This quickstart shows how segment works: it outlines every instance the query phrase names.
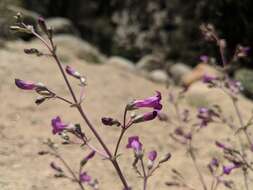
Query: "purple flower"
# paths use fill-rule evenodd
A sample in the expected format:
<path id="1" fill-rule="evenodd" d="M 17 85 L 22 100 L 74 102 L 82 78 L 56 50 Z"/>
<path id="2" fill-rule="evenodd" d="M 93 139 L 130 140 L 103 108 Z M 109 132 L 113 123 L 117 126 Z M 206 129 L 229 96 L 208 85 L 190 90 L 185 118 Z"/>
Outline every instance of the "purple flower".
<path id="1" fill-rule="evenodd" d="M 215 158 L 213 158 L 210 164 L 212 165 L 210 166 L 213 166 L 218 167 L 219 165 L 219 161 Z"/>
<path id="2" fill-rule="evenodd" d="M 200 127 L 205 127 L 209 124 L 208 123 L 213 121 L 213 118 L 214 116 L 219 117 L 219 115 L 212 110 L 204 107 L 198 109 L 198 113 L 197 117 L 201 120 Z"/>
<path id="3" fill-rule="evenodd" d="M 86 172 L 82 172 L 84 173 L 81 173 L 79 177 L 80 181 L 84 183 L 87 182 L 87 183 L 91 181 L 91 176 L 89 176 Z"/>
<path id="4" fill-rule="evenodd" d="M 160 104 L 161 98 L 161 93 L 157 91 L 156 92 L 156 96 L 154 96 L 141 100 L 136 100 L 130 105 L 130 109 L 135 109 L 144 107 L 153 108 L 157 110 L 161 110 L 162 109 L 162 105 Z"/>
<path id="5" fill-rule="evenodd" d="M 15 79 L 15 83 L 18 88 L 25 90 L 33 90 L 37 88 L 38 87 L 36 83 L 30 81 L 26 81 L 19 79 Z"/>
<path id="6" fill-rule="evenodd" d="M 96 152 L 97 151 L 92 150 L 94 151 L 92 151 L 83 159 L 87 161 L 86 162 L 95 156 Z"/>
<path id="7" fill-rule="evenodd" d="M 154 149 L 152 152 L 151 150 L 148 154 L 148 159 L 153 162 L 153 160 L 154 162 L 157 157 L 157 153 Z"/>
<path id="8" fill-rule="evenodd" d="M 51 124 L 53 128 L 52 132 L 54 135 L 60 133 L 65 130 L 65 129 L 68 125 L 62 122 L 60 117 L 58 116 L 54 118 L 53 118 L 51 122 Z"/>
<path id="9" fill-rule="evenodd" d="M 133 136 L 128 138 L 128 143 L 126 147 L 129 148 L 131 148 L 135 150 L 135 152 L 138 152 L 142 150 L 142 145 L 140 141 L 139 142 L 139 137 L 137 136 Z"/>
<path id="10" fill-rule="evenodd" d="M 223 173 L 227 175 L 229 175 L 231 172 L 233 170 L 240 167 L 242 165 L 238 163 L 233 163 L 232 165 L 228 166 L 223 166 Z"/>
<path id="11" fill-rule="evenodd" d="M 68 65 L 67 65 L 65 69 L 67 73 L 71 76 L 76 77 L 74 78 L 80 79 L 81 77 L 80 73 L 78 72 L 73 68 Z"/>
<path id="12" fill-rule="evenodd" d="M 208 75 L 205 74 L 202 78 L 202 82 L 205 83 L 213 83 L 216 79 L 217 81 L 217 77 L 212 76 Z"/>
<path id="13" fill-rule="evenodd" d="M 209 59 L 210 58 L 206 55 L 202 55 L 201 57 L 200 55 L 200 60 L 205 63 L 207 63 Z"/>

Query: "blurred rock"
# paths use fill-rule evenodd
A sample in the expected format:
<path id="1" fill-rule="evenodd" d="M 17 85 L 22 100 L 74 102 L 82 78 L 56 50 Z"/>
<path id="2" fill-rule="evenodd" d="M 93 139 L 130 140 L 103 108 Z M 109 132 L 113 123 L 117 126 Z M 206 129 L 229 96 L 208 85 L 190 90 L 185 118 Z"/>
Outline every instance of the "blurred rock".
<path id="1" fill-rule="evenodd" d="M 189 73 L 183 76 L 182 81 L 183 85 L 188 86 L 189 86 L 193 83 L 197 81 L 201 80 L 204 75 L 219 76 L 219 72 L 214 68 L 209 65 L 204 63 L 200 63 Z"/>
<path id="2" fill-rule="evenodd" d="M 68 50 L 68 52 L 73 54 L 73 55 L 90 63 L 96 63 L 94 64 L 105 63 L 106 61 L 106 57 L 101 53 L 100 53 L 98 49 L 97 49 L 89 43 L 77 37 L 67 34 L 59 34 L 61 35 L 57 35 L 54 37 L 54 41 L 57 46 L 59 49 L 64 48 L 62 49 Z"/>
<path id="3" fill-rule="evenodd" d="M 46 19 L 46 22 L 48 26 L 53 28 L 54 34 L 71 34 L 76 36 L 80 36 L 79 33 L 78 29 L 77 28 L 76 29 L 74 25 L 69 19 L 61 17 L 56 17 L 52 18 Z"/>
<path id="4" fill-rule="evenodd" d="M 149 75 L 149 79 L 155 82 L 160 83 L 168 83 L 169 79 L 169 78 L 166 72 L 162 70 L 154 70 L 150 72 Z"/>
<path id="5" fill-rule="evenodd" d="M 182 82 L 182 78 L 190 73 L 192 69 L 187 65 L 183 63 L 175 63 L 177 64 L 172 65 L 169 70 L 169 72 L 171 75 L 176 84 L 178 84 Z"/>
<path id="6" fill-rule="evenodd" d="M 154 70 L 163 68 L 163 64 L 164 65 L 162 61 L 158 56 L 152 55 L 147 55 L 145 56 L 139 60 L 137 64 L 136 65 L 137 69 L 142 70 L 148 71 L 152 71 Z"/>
<path id="7" fill-rule="evenodd" d="M 107 61 L 107 64 L 112 65 L 116 67 L 122 68 L 123 69 L 134 70 L 135 68 L 134 63 L 122 57 L 116 56 L 112 56 L 114 57 L 110 57 Z"/>
<path id="8" fill-rule="evenodd" d="M 252 99 L 253 97 L 253 70 L 245 69 L 238 69 L 240 70 L 236 71 L 235 75 L 235 79 L 241 82 L 244 89 L 243 91 L 246 96 Z"/>

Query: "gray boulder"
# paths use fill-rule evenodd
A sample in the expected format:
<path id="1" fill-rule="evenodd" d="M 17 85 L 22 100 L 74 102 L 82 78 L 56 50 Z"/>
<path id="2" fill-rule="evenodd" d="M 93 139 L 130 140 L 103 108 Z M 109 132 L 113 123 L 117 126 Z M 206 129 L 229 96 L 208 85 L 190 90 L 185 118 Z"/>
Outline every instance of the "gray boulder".
<path id="1" fill-rule="evenodd" d="M 247 69 L 243 68 L 245 69 L 240 69 L 237 71 L 236 71 L 235 75 L 235 79 L 241 82 L 242 85 L 244 90 L 243 91 L 246 96 L 252 99 L 253 97 L 253 70 Z"/>
<path id="2" fill-rule="evenodd" d="M 154 70 L 150 72 L 149 75 L 149 79 L 155 82 L 160 83 L 167 83 L 169 82 L 169 78 L 166 72 L 162 70 Z"/>
<path id="3" fill-rule="evenodd" d="M 57 35 L 54 37 L 54 41 L 60 52 L 62 48 L 65 52 L 67 49 L 67 53 L 71 54 L 80 59 L 82 59 L 90 63 L 101 64 L 99 63 L 104 63 L 106 62 L 106 58 L 103 54 L 99 52 L 99 50 L 89 43 L 85 41 L 80 38 L 67 34 L 59 34 L 61 35 Z"/>
<path id="4" fill-rule="evenodd" d="M 169 72 L 171 76 L 175 82 L 176 84 L 177 82 L 177 84 L 181 82 L 183 77 L 190 73 L 192 71 L 191 67 L 190 67 L 187 65 L 183 63 L 177 63 L 173 65 L 172 65 L 169 70 Z"/>
<path id="5" fill-rule="evenodd" d="M 131 71 L 135 70 L 135 66 L 134 63 L 122 57 L 117 56 L 113 56 L 111 57 L 107 60 L 107 64 L 117 67 L 124 69 L 133 70 Z"/>
<path id="6" fill-rule="evenodd" d="M 136 67 L 137 69 L 147 71 L 152 71 L 154 70 L 163 68 L 164 65 L 162 59 L 155 55 L 146 55 L 137 62 Z"/>

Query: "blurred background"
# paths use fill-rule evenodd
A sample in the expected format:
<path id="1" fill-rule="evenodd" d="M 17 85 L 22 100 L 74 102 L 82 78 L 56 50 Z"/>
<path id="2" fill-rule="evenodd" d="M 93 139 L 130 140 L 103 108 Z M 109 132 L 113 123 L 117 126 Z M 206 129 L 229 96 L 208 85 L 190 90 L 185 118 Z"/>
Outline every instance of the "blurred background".
<path id="1" fill-rule="evenodd" d="M 31 21 L 35 21 L 37 14 L 48 18 L 61 17 L 70 20 L 74 27 L 66 29 L 96 45 L 103 53 L 110 55 L 120 55 L 137 62 L 143 56 L 150 53 L 159 54 L 166 60 L 171 59 L 184 61 L 189 64 L 194 65 L 199 54 L 210 53 L 210 48 L 201 40 L 201 36 L 199 32 L 199 25 L 206 22 L 214 24 L 219 31 L 221 36 L 227 39 L 228 47 L 234 49 L 236 44 L 241 43 L 249 46 L 253 40 L 253 18 L 250 16 L 253 10 L 253 2 L 250 0 L 194 0 L 190 1 L 178 0 L 123 0 L 74 0 L 1 0 L 0 38 L 10 38 L 8 28 L 4 27 L 9 24 L 12 15 L 10 11 L 15 6 L 29 10 L 26 16 L 30 17 Z M 55 20 L 56 24 L 65 23 L 61 20 Z"/>

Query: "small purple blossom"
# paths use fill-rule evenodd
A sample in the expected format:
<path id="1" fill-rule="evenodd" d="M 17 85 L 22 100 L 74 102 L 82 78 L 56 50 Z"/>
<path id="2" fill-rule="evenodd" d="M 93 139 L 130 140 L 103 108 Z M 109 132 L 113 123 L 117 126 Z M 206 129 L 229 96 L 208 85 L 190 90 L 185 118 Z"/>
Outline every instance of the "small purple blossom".
<path id="1" fill-rule="evenodd" d="M 60 133 L 65 130 L 68 125 L 62 122 L 60 117 L 58 116 L 52 119 L 51 124 L 53 128 L 52 132 L 54 135 Z"/>
<path id="2" fill-rule="evenodd" d="M 213 117 L 219 117 L 219 115 L 212 110 L 204 107 L 202 107 L 198 109 L 198 113 L 197 117 L 201 120 L 200 125 L 200 127 L 206 127 L 208 124 L 209 123 L 213 121 Z"/>
<path id="3" fill-rule="evenodd" d="M 219 167 L 217 166 L 219 166 L 219 162 L 218 159 L 214 158 L 213 158 L 210 164 L 211 164 L 211 166 Z"/>
<path id="4" fill-rule="evenodd" d="M 223 173 L 227 175 L 229 175 L 232 171 L 233 170 L 240 167 L 241 165 L 238 163 L 234 163 L 231 165 L 227 166 L 223 166 Z"/>
<path id="5" fill-rule="evenodd" d="M 152 152 L 151 150 L 148 154 L 148 159 L 153 162 L 153 160 L 154 162 L 157 157 L 157 153 L 154 149 Z"/>
<path id="6" fill-rule="evenodd" d="M 201 61 L 205 63 L 207 63 L 209 61 L 209 57 L 206 55 L 201 55 L 200 58 Z"/>
<path id="7" fill-rule="evenodd" d="M 30 81 L 26 81 L 19 79 L 15 79 L 15 83 L 18 88 L 25 90 L 33 90 L 37 88 L 38 87 L 36 83 Z"/>
<path id="8" fill-rule="evenodd" d="M 142 144 L 139 140 L 139 137 L 137 136 L 133 136 L 128 138 L 128 143 L 126 147 L 129 148 L 131 148 L 135 150 L 135 152 L 138 152 L 142 150 Z"/>
<path id="9" fill-rule="evenodd" d="M 87 183 L 91 181 L 92 178 L 90 178 L 92 177 L 88 175 L 87 172 L 82 172 L 79 177 L 80 181 L 84 183 L 87 182 Z"/>
<path id="10" fill-rule="evenodd" d="M 74 68 L 69 66 L 68 64 L 65 69 L 67 73 L 71 76 L 76 77 L 74 78 L 80 79 L 81 76 L 79 72 L 77 72 Z"/>
<path id="11" fill-rule="evenodd" d="M 160 102 L 161 100 L 161 93 L 157 91 L 156 92 L 156 96 L 154 96 L 141 100 L 136 100 L 130 105 L 130 109 L 134 109 L 146 107 L 149 108 L 154 108 L 156 110 L 161 110 L 162 108 L 162 106 Z"/>
<path id="12" fill-rule="evenodd" d="M 213 83 L 216 79 L 217 81 L 217 77 L 208 75 L 205 74 L 202 78 L 202 82 L 205 83 Z"/>

